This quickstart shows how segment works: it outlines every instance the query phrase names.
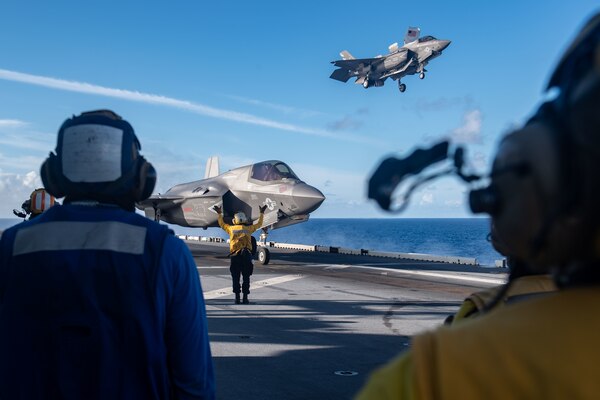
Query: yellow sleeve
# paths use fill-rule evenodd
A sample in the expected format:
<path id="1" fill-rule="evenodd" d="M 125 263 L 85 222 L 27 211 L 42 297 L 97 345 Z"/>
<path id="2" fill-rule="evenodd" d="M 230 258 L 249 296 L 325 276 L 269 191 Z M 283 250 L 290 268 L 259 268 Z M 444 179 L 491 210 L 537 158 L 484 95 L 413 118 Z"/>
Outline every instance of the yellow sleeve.
<path id="1" fill-rule="evenodd" d="M 412 400 L 416 399 L 413 384 L 414 365 L 411 351 L 408 351 L 401 354 L 391 361 L 371 374 L 367 382 L 355 398 L 355 400 Z"/>
<path id="2" fill-rule="evenodd" d="M 219 213 L 218 216 L 218 222 L 219 226 L 229 234 L 230 234 L 230 225 L 226 224 L 224 221 L 221 213 Z"/>
<path id="3" fill-rule="evenodd" d="M 264 218 L 264 213 L 260 213 L 257 223 L 249 227 L 248 229 L 250 232 L 250 233 L 254 232 L 262 226 Z"/>
<path id="4" fill-rule="evenodd" d="M 471 299 L 467 298 L 462 304 L 459 309 L 454 316 L 454 318 L 451 323 L 454 324 L 469 317 L 476 315 L 479 311 L 475 303 Z"/>

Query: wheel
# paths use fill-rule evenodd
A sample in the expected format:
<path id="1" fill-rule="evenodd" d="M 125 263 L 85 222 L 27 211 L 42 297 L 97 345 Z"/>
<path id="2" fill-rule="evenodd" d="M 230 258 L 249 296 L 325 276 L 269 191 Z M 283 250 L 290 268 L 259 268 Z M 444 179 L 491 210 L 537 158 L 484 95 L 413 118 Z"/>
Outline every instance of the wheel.
<path id="1" fill-rule="evenodd" d="M 369 86 L 369 81 L 367 77 L 366 76 L 363 82 L 363 86 L 366 90 Z"/>
<path id="2" fill-rule="evenodd" d="M 425 73 L 423 72 L 422 71 L 419 75 L 420 80 L 421 79 L 424 79 L 425 77 Z"/>
<path id="3" fill-rule="evenodd" d="M 399 84 L 399 90 L 400 92 L 404 92 L 406 89 L 406 85 L 404 84 Z"/>
<path id="4" fill-rule="evenodd" d="M 261 247 L 258 251 L 258 260 L 262 265 L 266 265 L 269 263 L 270 259 L 270 253 L 268 249 L 264 247 Z"/>

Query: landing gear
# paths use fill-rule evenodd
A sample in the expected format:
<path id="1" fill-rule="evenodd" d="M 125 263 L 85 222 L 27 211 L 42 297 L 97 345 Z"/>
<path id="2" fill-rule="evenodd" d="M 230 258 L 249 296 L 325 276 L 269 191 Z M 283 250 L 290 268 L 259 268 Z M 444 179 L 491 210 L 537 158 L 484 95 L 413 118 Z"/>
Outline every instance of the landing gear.
<path id="1" fill-rule="evenodd" d="M 421 79 L 424 79 L 425 77 L 425 73 L 423 72 L 422 71 L 419 75 L 420 80 Z"/>
<path id="2" fill-rule="evenodd" d="M 157 204 L 153 204 L 154 216 L 154 221 L 159 222 L 160 222 L 161 211 L 157 206 Z"/>
<path id="3" fill-rule="evenodd" d="M 406 88 L 406 85 L 402 83 L 399 82 L 398 87 L 400 92 L 405 92 Z"/>
<path id="4" fill-rule="evenodd" d="M 261 227 L 260 241 L 263 245 L 266 245 L 266 241 L 268 234 L 268 229 L 267 227 L 263 227 L 262 229 Z"/>
<path id="5" fill-rule="evenodd" d="M 257 256 L 259 262 L 263 265 L 267 265 L 269 263 L 270 259 L 270 253 L 267 247 L 266 246 L 266 241 L 268 233 L 268 229 L 269 228 L 265 227 L 261 229 L 262 231 L 260 235 L 260 243 L 263 245 L 258 247 Z"/>
<path id="6" fill-rule="evenodd" d="M 269 250 L 265 247 L 260 247 L 258 251 L 258 260 L 262 265 L 266 265 L 269 263 L 270 259 L 270 254 Z"/>
<path id="7" fill-rule="evenodd" d="M 363 82 L 363 86 L 366 90 L 369 86 L 369 82 L 368 77 L 365 77 Z"/>

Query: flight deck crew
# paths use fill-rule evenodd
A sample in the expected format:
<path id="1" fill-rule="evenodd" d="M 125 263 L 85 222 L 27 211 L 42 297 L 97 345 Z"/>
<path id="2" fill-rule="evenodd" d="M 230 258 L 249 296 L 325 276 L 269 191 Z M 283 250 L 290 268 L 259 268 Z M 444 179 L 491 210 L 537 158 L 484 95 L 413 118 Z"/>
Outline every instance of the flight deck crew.
<path id="1" fill-rule="evenodd" d="M 600 328 L 600 209 L 597 204 L 600 193 L 600 113 L 600 12 L 586 24 L 564 55 L 550 80 L 548 88 L 558 89 L 556 97 L 542 105 L 532 119 L 522 128 L 506 136 L 501 142 L 493 165 L 486 207 L 501 239 L 514 251 L 514 256 L 538 272 L 552 273 L 559 290 L 505 306 L 484 315 L 416 336 L 408 352 L 399 356 L 374 373 L 357 397 L 361 400 L 380 399 L 597 399 L 600 392 L 597 366 L 600 355 L 598 336 Z"/>
<path id="2" fill-rule="evenodd" d="M 64 204 L 52 207 L 35 219 L 21 223 L 3 232 L 0 243 L 0 399 L 215 399 L 215 387 L 204 300 L 195 264 L 187 246 L 166 227 L 135 213 L 133 204 L 150 196 L 156 180 L 156 171 L 139 153 L 141 147 L 131 125 L 112 111 L 101 110 L 84 113 L 66 120 L 60 128 L 56 149 L 42 165 L 41 176 L 47 192 L 58 198 L 65 196 Z"/>
<path id="3" fill-rule="evenodd" d="M 256 224 L 248 225 L 248 219 L 243 212 L 235 213 L 233 219 L 233 225 L 226 224 L 223 219 L 221 207 L 215 205 L 214 209 L 218 214 L 218 222 L 221 228 L 229 234 L 230 238 L 230 272 L 232 277 L 233 291 L 235 295 L 235 304 L 240 304 L 240 290 L 243 294 L 243 304 L 249 304 L 248 296 L 250 292 L 250 277 L 253 273 L 252 250 L 251 234 L 262 227 L 264 212 L 267 206 L 259 206 L 260 215 Z M 240 275 L 244 278 L 240 288 Z"/>
<path id="4" fill-rule="evenodd" d="M 30 220 L 40 215 L 45 211 L 56 204 L 56 198 L 49 193 L 43 188 L 38 188 L 33 191 L 30 196 L 21 206 L 23 212 L 17 210 L 13 210 L 14 214 L 21 218 L 26 218 L 28 215 Z"/>

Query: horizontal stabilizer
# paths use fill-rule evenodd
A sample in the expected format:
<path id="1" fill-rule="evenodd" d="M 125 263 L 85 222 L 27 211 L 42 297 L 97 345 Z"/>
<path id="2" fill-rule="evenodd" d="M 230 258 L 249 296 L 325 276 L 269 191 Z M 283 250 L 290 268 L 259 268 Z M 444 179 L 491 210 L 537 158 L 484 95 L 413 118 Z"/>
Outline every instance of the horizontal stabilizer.
<path id="1" fill-rule="evenodd" d="M 336 69 L 330 76 L 331 79 L 334 79 L 343 82 L 347 82 L 351 76 L 351 75 L 348 70 L 341 68 L 340 69 Z"/>
<path id="2" fill-rule="evenodd" d="M 342 50 L 344 51 L 340 52 L 340 56 L 345 60 L 351 60 L 356 58 L 350 54 L 347 50 Z"/>

